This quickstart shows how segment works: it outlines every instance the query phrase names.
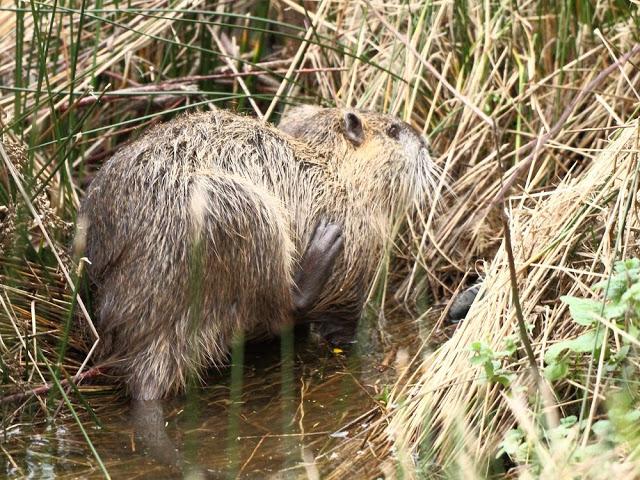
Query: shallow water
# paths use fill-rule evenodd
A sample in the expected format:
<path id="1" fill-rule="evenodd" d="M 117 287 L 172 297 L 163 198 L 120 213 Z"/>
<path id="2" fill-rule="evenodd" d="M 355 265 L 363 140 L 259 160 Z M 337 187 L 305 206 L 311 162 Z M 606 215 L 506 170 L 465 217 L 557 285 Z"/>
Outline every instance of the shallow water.
<path id="1" fill-rule="evenodd" d="M 384 348 L 373 336 L 361 337 L 348 354 L 332 351 L 326 346 L 313 341 L 297 341 L 292 367 L 281 360 L 281 344 L 278 340 L 246 347 L 241 387 L 237 382 L 232 384 L 233 371 L 209 372 L 204 385 L 192 387 L 186 396 L 163 402 L 161 406 L 166 427 L 141 433 L 132 420 L 127 401 L 88 395 L 104 427 L 98 429 L 86 414 L 83 422 L 96 449 L 112 478 L 296 478 L 330 470 L 332 465 L 343 461 L 340 445 L 362 432 L 380 409 L 376 396 L 395 378 L 394 368 L 386 366 L 400 344 L 411 338 L 406 332 L 393 341 L 394 347 Z M 100 469 L 77 425 L 68 414 L 49 424 L 13 426 L 7 433 L 2 471 L 10 478 L 103 478 Z M 169 466 L 179 458 L 181 467 L 176 468 Z"/>

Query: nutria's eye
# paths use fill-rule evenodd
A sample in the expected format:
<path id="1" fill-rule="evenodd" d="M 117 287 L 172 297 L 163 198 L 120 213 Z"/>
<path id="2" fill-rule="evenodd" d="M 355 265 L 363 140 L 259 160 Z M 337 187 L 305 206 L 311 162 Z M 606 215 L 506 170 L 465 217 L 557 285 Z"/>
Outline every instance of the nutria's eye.
<path id="1" fill-rule="evenodd" d="M 386 132 L 389 137 L 395 140 L 399 140 L 400 131 L 400 127 L 396 124 L 393 124 L 388 127 L 387 132 Z"/>

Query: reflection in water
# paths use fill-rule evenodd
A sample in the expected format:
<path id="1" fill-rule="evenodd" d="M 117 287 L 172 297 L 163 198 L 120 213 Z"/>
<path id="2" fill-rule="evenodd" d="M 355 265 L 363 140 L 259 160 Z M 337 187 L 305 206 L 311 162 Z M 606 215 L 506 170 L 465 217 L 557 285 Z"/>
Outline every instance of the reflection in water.
<path id="1" fill-rule="evenodd" d="M 145 401 L 140 400 L 131 402 L 131 417 L 136 441 L 140 442 L 145 451 L 149 453 L 154 459 L 177 473 L 179 472 L 182 462 L 180 455 L 175 445 L 171 440 L 166 432 L 163 406 L 161 401 L 155 400 Z"/>
<path id="2" fill-rule="evenodd" d="M 51 448 L 51 443 L 47 438 L 40 435 L 35 435 L 25 451 L 25 461 L 30 478 L 34 478 L 51 479 L 55 478 L 54 466 L 47 460 L 50 458 L 56 458 L 52 455 Z"/>
<path id="3" fill-rule="evenodd" d="M 92 427 L 88 414 L 84 419 L 89 435 L 112 477 L 132 479 L 187 478 L 321 478 L 319 473 L 342 460 L 340 446 L 345 440 L 359 434 L 364 424 L 377 407 L 374 397 L 392 380 L 393 368 L 381 373 L 377 368 L 386 354 L 379 344 L 371 345 L 371 338 L 359 336 L 357 345 L 349 355 L 336 354 L 314 342 L 295 342 L 292 333 L 268 343 L 233 350 L 231 368 L 221 372 L 212 372 L 202 385 L 194 385 L 185 396 L 161 402 L 137 402 L 130 404 L 109 396 L 87 395 L 105 428 Z M 0 477 L 19 478 L 103 478 L 76 424 L 70 419 L 58 419 L 55 426 L 23 424 L 21 433 L 6 438 L 2 445 L 7 451 L 0 468 Z M 404 332 L 403 338 L 417 338 Z"/>

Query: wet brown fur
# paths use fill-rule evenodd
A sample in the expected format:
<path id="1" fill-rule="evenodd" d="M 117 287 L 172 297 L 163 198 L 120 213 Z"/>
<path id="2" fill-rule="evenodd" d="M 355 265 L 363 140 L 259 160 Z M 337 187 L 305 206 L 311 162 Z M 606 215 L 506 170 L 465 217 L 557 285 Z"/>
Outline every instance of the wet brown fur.
<path id="1" fill-rule="evenodd" d="M 118 151 L 103 167 L 88 189 L 80 214 L 77 239 L 91 263 L 88 269 L 95 292 L 94 304 L 102 345 L 101 356 L 117 362 L 132 397 L 140 399 L 161 398 L 181 391 L 189 374 L 196 374 L 207 365 L 224 363 L 233 335 L 265 328 L 273 332 L 292 321 L 293 273 L 317 222 L 322 218 L 342 225 L 345 247 L 321 296 L 307 317 L 315 321 L 357 322 L 380 257 L 382 246 L 397 215 L 431 191 L 436 174 L 422 138 L 406 124 L 392 117 L 368 112 L 354 112 L 362 121 L 363 142 L 358 146 L 345 137 L 345 110 L 302 107 L 291 110 L 278 129 L 251 118 L 220 110 L 183 116 L 147 131 L 142 137 Z M 396 125 L 401 130 L 397 137 L 389 135 L 389 125 Z"/>

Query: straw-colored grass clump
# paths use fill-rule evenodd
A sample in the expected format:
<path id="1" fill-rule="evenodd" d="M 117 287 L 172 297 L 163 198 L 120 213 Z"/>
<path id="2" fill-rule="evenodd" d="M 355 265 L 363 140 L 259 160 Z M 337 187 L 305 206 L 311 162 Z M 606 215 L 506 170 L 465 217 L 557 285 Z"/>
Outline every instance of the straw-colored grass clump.
<path id="1" fill-rule="evenodd" d="M 377 447 L 379 468 L 391 475 L 401 471 L 405 479 L 441 475 L 468 478 L 485 478 L 489 471 L 496 472 L 497 452 L 508 452 L 514 462 L 524 464 L 513 472 L 524 478 L 608 478 L 614 473 L 620 478 L 637 478 L 640 468 L 635 451 L 639 433 L 633 422 L 615 426 L 627 436 L 603 439 L 594 434 L 600 421 L 635 411 L 635 402 L 627 398 L 621 411 L 620 397 L 630 393 L 632 400 L 637 394 L 636 381 L 625 382 L 613 359 L 621 356 L 628 367 L 627 375 L 637 375 L 638 359 L 636 351 L 640 341 L 627 333 L 639 320 L 627 311 L 627 325 L 599 317 L 594 327 L 573 321 L 566 303 L 558 300 L 561 295 L 598 299 L 591 286 L 611 278 L 616 259 L 640 257 L 639 175 L 640 131 L 636 121 L 611 132 L 612 141 L 581 173 L 566 176 L 555 188 L 539 193 L 526 192 L 512 197 L 506 210 L 512 238 L 519 299 L 531 339 L 537 369 L 546 376 L 538 386 L 522 346 L 512 292 L 508 258 L 504 241 L 486 269 L 486 276 L 477 300 L 453 336 L 435 351 L 416 359 L 411 373 L 398 381 L 386 415 L 371 430 L 369 444 Z M 559 380 L 553 377 L 548 356 L 549 348 L 590 331 L 599 333 L 584 354 L 570 356 L 570 373 Z M 346 461 L 335 473 L 358 469 L 370 470 L 370 455 L 366 461 Z M 494 352 L 493 378 L 489 378 L 482 362 L 473 361 L 489 351 Z M 517 448 L 509 449 L 509 439 L 516 439 Z"/>
<path id="2" fill-rule="evenodd" d="M 385 331 L 385 307 L 400 308 L 417 319 L 424 345 L 394 385 L 373 422 L 354 438 L 339 444 L 326 468 L 329 477 L 379 475 L 484 477 L 489 473 L 556 478 L 613 473 L 622 479 L 638 475 L 633 435 L 602 434 L 602 420 L 617 425 L 618 411 L 634 416 L 636 394 L 627 378 L 638 364 L 634 319 L 597 322 L 600 348 L 566 355 L 553 376 L 545 357 L 551 347 L 597 327 L 576 323 L 561 295 L 603 299 L 590 287 L 610 276 L 616 261 L 639 257 L 637 110 L 640 82 L 637 10 L 627 2 L 490 2 L 274 1 L 220 2 L 185 1 L 169 5 L 160 1 L 102 2 L 102 8 L 45 3 L 16 4 L 0 0 L 0 155 L 0 244 L 0 363 L 2 396 L 25 392 L 87 370 L 93 339 L 89 315 L 73 315 L 86 297 L 67 251 L 82 193 L 102 162 L 146 127 L 194 108 L 231 107 L 274 121 L 287 103 L 334 104 L 394 113 L 426 133 L 449 185 L 439 184 L 437 204 L 400 224 L 371 303 L 380 306 L 380 328 Z M 446 315 L 427 329 L 422 320 L 435 312 L 423 305 L 444 305 L 468 278 L 481 273 L 485 278 L 480 298 L 450 339 L 434 351 L 430 351 Z M 518 326 L 503 232 L 502 209 L 512 236 L 517 291 L 538 370 L 554 380 L 535 383 Z M 59 412 L 59 397 L 25 396 L 3 416 L 3 428 L 18 421 L 23 409 L 49 417 Z M 99 378 L 93 387 L 58 388 L 71 396 L 62 412 L 84 403 L 80 395 L 102 384 Z M 623 409 L 615 393 L 626 390 L 634 394 Z"/>
<path id="3" fill-rule="evenodd" d="M 488 267 L 480 297 L 452 338 L 439 349 L 422 360 L 414 377 L 394 392 L 395 409 L 385 430 L 406 466 L 414 467 L 411 454 L 418 452 L 425 461 L 435 463 L 445 469 L 459 469 L 482 479 L 488 462 L 495 456 L 509 429 L 519 425 L 541 451 L 535 453 L 544 459 L 542 471 L 543 478 L 569 478 L 576 474 L 576 465 L 571 460 L 573 450 L 587 440 L 589 429 L 603 412 L 603 400 L 619 387 L 603 362 L 588 370 L 586 361 L 576 361 L 573 379 L 555 385 L 552 392 L 542 388 L 541 395 L 534 395 L 538 388 L 533 382 L 527 358 L 506 358 L 500 362 L 510 380 L 508 388 L 498 382 L 482 383 L 483 370 L 471 364 L 473 342 L 483 342 L 495 352 L 506 350 L 508 341 L 518 338 L 517 318 L 511 294 L 509 268 L 504 242 Z M 640 138 L 636 122 L 612 133 L 615 140 L 579 175 L 568 175 L 555 189 L 537 194 L 524 193 L 511 199 L 508 210 L 520 299 L 525 320 L 529 325 L 538 368 L 543 371 L 545 350 L 559 341 L 576 337 L 587 329 L 571 320 L 566 304 L 558 301 L 560 294 L 591 298 L 594 294 L 589 287 L 611 274 L 615 259 L 637 257 L 640 252 L 638 204 L 638 142 Z M 586 423 L 581 433 L 577 426 L 574 442 L 563 446 L 531 437 L 540 433 L 535 430 L 543 416 L 548 428 L 556 427 L 561 418 L 580 411 L 580 403 L 585 390 L 589 392 L 582 415 Z M 613 356 L 624 346 L 619 327 L 600 325 L 606 333 L 597 348 L 608 344 Z M 638 474 L 638 465 L 634 464 L 626 479 Z M 593 459 L 586 459 L 586 470 L 593 463 Z M 610 463 L 606 461 L 599 468 L 607 469 Z"/>

